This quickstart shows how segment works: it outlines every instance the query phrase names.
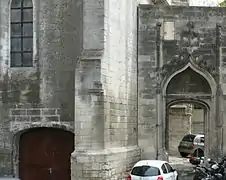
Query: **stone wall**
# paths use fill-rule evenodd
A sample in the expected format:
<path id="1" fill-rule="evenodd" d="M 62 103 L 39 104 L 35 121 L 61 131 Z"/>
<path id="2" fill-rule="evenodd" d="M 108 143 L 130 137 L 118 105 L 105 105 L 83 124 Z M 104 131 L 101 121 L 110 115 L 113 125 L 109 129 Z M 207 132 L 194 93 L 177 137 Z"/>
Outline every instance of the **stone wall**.
<path id="1" fill-rule="evenodd" d="M 136 61 L 137 57 L 136 52 L 137 36 L 136 38 L 137 22 L 137 1 L 124 2 L 124 1 L 109 0 L 107 8 L 108 14 L 105 24 L 106 35 L 105 54 L 102 64 L 102 78 L 108 80 L 103 82 L 103 87 L 106 93 L 104 99 L 106 100 L 105 113 L 105 146 L 108 148 L 117 148 L 119 149 L 118 153 L 114 155 L 114 164 L 119 164 L 115 171 L 118 171 L 114 178 L 112 176 L 104 179 L 124 179 L 123 172 L 128 171 L 135 162 L 140 159 L 140 152 L 137 146 L 138 139 L 137 118 L 137 65 Z M 119 151 L 125 149 L 124 155 Z M 117 157 L 121 157 L 121 161 L 117 161 Z M 122 172 L 119 167 L 123 170 Z"/>
<path id="2" fill-rule="evenodd" d="M 168 117 L 169 119 L 169 155 L 172 156 L 181 156 L 178 152 L 178 146 L 184 135 L 191 133 L 196 134 L 204 134 L 204 110 L 202 109 L 198 109 L 194 108 L 194 105 L 186 104 L 181 104 L 183 105 L 174 106 L 169 109 Z"/>
<path id="3" fill-rule="evenodd" d="M 148 23 L 148 19 L 145 19 L 143 23 L 141 16 L 139 11 L 139 25 L 138 48 L 138 81 L 138 127 L 139 147 L 141 147 L 142 156 L 140 157 L 143 159 L 147 159 L 156 158 L 157 154 L 156 149 L 158 148 L 157 139 L 157 132 L 159 124 L 157 120 L 157 110 L 158 106 L 156 97 L 157 87 L 157 78 L 156 80 L 157 75 L 156 66 L 157 68 L 156 59 L 156 51 L 157 53 L 156 44 L 156 39 L 157 35 L 156 23 L 154 22 L 151 23 L 152 28 L 145 28 L 147 23 Z"/>
<path id="4" fill-rule="evenodd" d="M 103 82 L 103 87 L 105 91 L 104 98 L 106 102 L 105 111 L 106 118 L 105 121 L 106 134 L 105 139 L 106 147 L 124 147 L 137 145 L 137 94 L 136 96 L 137 88 L 137 83 L 136 74 L 137 74 L 136 63 L 136 1 L 132 1 L 131 3 L 121 2 L 110 0 L 106 8 L 108 15 L 105 20 L 106 36 L 105 52 L 102 64 L 102 69 L 101 73 Z"/>
<path id="5" fill-rule="evenodd" d="M 192 133 L 197 134 L 204 134 L 204 124 L 205 126 L 204 120 L 205 116 L 204 118 L 204 110 L 202 109 L 193 109 L 192 114 L 191 120 L 192 122 Z"/>
<path id="6" fill-rule="evenodd" d="M 200 89 L 190 88 L 190 92 L 184 88 L 184 90 L 177 88 L 179 84 L 174 83 L 175 89 L 178 89 L 177 99 L 189 99 L 188 96 L 198 100 L 203 99 L 211 107 L 209 119 L 205 126 L 205 131 L 209 133 L 207 140 L 208 148 L 208 152 L 211 152 L 214 157 L 222 151 L 222 145 L 220 142 L 218 146 L 209 143 L 215 140 L 222 142 L 222 125 L 225 124 L 224 119 L 223 107 L 224 101 L 221 97 L 225 90 L 224 83 L 224 65 L 223 61 L 224 55 L 224 26 L 225 22 L 223 17 L 225 16 L 224 8 L 190 7 L 164 7 L 156 8 L 153 6 L 144 5 L 139 7 L 139 17 L 138 60 L 139 78 L 138 82 L 139 106 L 139 144 L 143 151 L 142 158 L 156 158 L 159 152 L 165 149 L 165 136 L 163 135 L 165 131 L 165 111 L 166 95 L 163 88 L 169 78 L 172 78 L 175 72 L 183 71 L 183 68 L 190 66 L 197 70 L 192 72 L 199 72 L 208 82 L 213 94 L 211 95 Z M 165 23 L 172 22 L 173 28 L 171 39 L 164 39 L 164 34 L 161 33 Z M 206 94 L 209 99 L 204 99 L 201 94 Z M 174 101 L 176 96 L 171 95 Z M 220 86 L 216 86 L 220 81 Z M 170 101 L 170 97 L 168 97 L 167 101 Z M 156 134 L 159 138 L 155 138 Z M 197 84 L 196 88 L 200 87 Z"/>
<path id="7" fill-rule="evenodd" d="M 178 146 L 184 135 L 189 134 L 191 131 L 191 114 L 187 113 L 187 111 L 186 107 L 182 108 L 170 108 L 169 113 L 169 153 L 170 156 L 179 156 L 178 150 Z"/>
<path id="8" fill-rule="evenodd" d="M 37 10 L 39 19 L 38 24 L 38 54 L 40 77 L 40 103 L 46 107 L 53 108 L 60 108 L 61 112 L 61 120 L 68 121 L 74 121 L 74 98 L 75 76 L 75 67 L 79 56 L 81 52 L 82 23 L 81 18 L 82 14 L 80 1 L 63 0 L 65 1 L 56 0 L 58 1 L 43 1 L 39 4 L 37 0 Z"/>
<path id="9" fill-rule="evenodd" d="M 61 1 L 33 1 L 34 10 L 33 14 L 34 20 L 34 29 L 33 33 L 34 37 L 33 45 L 34 49 L 33 63 L 33 67 L 14 68 L 10 68 L 10 51 L 9 47 L 10 39 L 10 29 L 9 25 L 10 13 L 10 4 L 11 0 L 5 0 L 0 2 L 0 65 L 0 90 L 1 94 L 0 107 L 0 118 L 1 136 L 4 137 L 0 139 L 0 164 L 1 168 L 0 172 L 0 176 L 11 174 L 18 176 L 17 171 L 18 167 L 14 168 L 15 163 L 12 159 L 12 155 L 16 157 L 18 152 L 13 152 L 12 136 L 20 131 L 34 127 L 41 127 L 43 126 L 54 127 L 53 122 L 57 122 L 59 127 L 63 127 L 65 122 L 71 126 L 74 120 L 74 87 L 75 63 L 80 53 L 81 32 L 82 28 L 80 19 L 81 15 L 80 6 L 78 2 L 69 0 Z M 40 113 L 43 108 L 51 110 L 51 108 L 59 109 L 58 115 L 48 119 Z M 16 108 L 18 114 L 10 114 L 10 111 Z M 24 111 L 31 113 L 31 108 L 35 114 L 23 114 Z M 38 126 L 35 126 L 34 123 L 39 124 Z"/>

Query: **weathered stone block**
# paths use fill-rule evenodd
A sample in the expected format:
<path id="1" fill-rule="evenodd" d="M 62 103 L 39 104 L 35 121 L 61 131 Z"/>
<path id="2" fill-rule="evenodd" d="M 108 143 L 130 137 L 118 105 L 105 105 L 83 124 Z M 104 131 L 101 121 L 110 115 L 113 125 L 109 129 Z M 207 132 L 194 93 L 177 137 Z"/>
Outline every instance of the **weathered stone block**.
<path id="1" fill-rule="evenodd" d="M 45 115 L 43 116 L 48 115 L 46 116 L 51 115 L 57 115 L 58 112 L 57 109 L 42 109 L 41 111 L 42 115 Z"/>
<path id="2" fill-rule="evenodd" d="M 26 121 L 30 121 L 30 117 L 28 116 L 15 116 L 11 117 L 11 120 L 14 121 L 22 121 L 20 122 Z"/>
<path id="3" fill-rule="evenodd" d="M 31 122 L 41 122 L 43 118 L 39 116 L 30 116 L 29 119 Z"/>
<path id="4" fill-rule="evenodd" d="M 41 114 L 41 110 L 39 109 L 26 109 L 27 115 L 40 115 Z"/>
<path id="5" fill-rule="evenodd" d="M 51 122 L 52 121 L 60 121 L 60 117 L 56 116 L 42 116 L 41 119 L 43 121 Z"/>
<path id="6" fill-rule="evenodd" d="M 26 109 L 11 109 L 10 112 L 11 110 L 11 115 L 26 115 L 27 114 Z"/>

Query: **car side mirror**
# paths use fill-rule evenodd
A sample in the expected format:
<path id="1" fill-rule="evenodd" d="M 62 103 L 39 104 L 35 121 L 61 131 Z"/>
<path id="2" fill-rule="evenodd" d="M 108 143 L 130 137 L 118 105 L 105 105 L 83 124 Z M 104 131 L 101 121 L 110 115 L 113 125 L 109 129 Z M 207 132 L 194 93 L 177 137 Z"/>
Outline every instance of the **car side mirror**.
<path id="1" fill-rule="evenodd" d="M 172 171 L 175 172 L 177 170 L 173 168 L 172 167 Z"/>

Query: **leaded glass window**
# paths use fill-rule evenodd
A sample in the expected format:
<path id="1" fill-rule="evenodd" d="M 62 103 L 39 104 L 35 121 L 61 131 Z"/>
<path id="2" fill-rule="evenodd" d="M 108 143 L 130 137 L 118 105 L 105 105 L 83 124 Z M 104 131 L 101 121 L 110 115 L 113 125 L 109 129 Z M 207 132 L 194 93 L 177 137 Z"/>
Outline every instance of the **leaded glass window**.
<path id="1" fill-rule="evenodd" d="M 32 67 L 33 65 L 33 7 L 32 0 L 12 0 L 11 7 L 11 63 L 11 67 Z"/>

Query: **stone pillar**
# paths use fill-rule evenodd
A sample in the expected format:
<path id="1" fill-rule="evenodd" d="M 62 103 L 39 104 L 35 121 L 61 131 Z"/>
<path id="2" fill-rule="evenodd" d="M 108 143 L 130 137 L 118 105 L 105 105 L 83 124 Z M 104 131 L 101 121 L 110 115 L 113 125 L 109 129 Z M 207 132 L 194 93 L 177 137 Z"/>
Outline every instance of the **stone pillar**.
<path id="1" fill-rule="evenodd" d="M 71 180 L 85 180 L 93 177 L 100 179 L 105 176 L 104 173 L 104 169 L 107 168 L 105 157 L 106 153 L 104 150 L 104 105 L 102 85 L 100 82 L 101 64 L 101 59 L 103 55 L 104 23 L 104 0 L 96 0 L 92 1 L 88 0 L 83 0 L 82 4 L 83 14 L 81 17 L 83 23 L 82 27 L 83 31 L 83 41 L 82 48 L 83 50 L 80 56 L 79 60 L 76 64 L 75 85 L 75 136 L 75 149 L 71 156 Z"/>
<path id="2" fill-rule="evenodd" d="M 131 5 L 121 5 L 121 1 L 113 0 L 83 0 L 83 40 L 83 51 L 79 62 L 76 67 L 75 100 L 75 148 L 71 158 L 71 173 L 72 180 L 78 180 L 97 179 L 101 180 L 112 179 L 125 179 L 126 172 L 140 157 L 140 150 L 137 146 L 137 141 L 133 142 L 136 136 L 137 126 L 135 114 L 137 103 L 130 97 L 137 92 L 131 90 L 131 94 L 126 94 L 125 89 L 133 86 L 133 84 L 121 83 L 124 87 L 121 86 L 119 94 L 113 93 L 115 90 L 118 91 L 119 74 L 126 72 L 125 75 L 130 70 L 132 75 L 136 73 L 129 63 L 126 69 L 123 68 L 126 61 L 126 56 L 122 55 L 117 60 L 118 55 L 125 54 L 126 42 L 123 35 L 130 33 L 115 27 L 120 25 L 125 26 L 126 10 L 123 9 Z M 117 52 L 109 42 L 115 40 L 122 40 L 124 45 L 122 47 L 119 41 L 114 41 L 118 50 Z M 129 78 L 133 79 L 133 76 L 125 76 L 125 79 Z M 118 101 L 120 93 L 120 98 L 124 98 L 123 101 Z M 119 73 L 119 66 L 123 67 Z M 124 104 L 126 98 L 130 99 Z M 134 29 L 130 27 L 130 32 Z M 130 114 L 131 118 L 127 115 Z M 133 43 L 130 41 L 130 45 Z M 134 66 L 136 61 L 134 60 Z"/>
<path id="3" fill-rule="evenodd" d="M 8 8 L 9 6 L 8 1 L 1 1 L 0 4 L 0 8 L 2 9 L 0 13 L 0 63 L 1 76 L 5 76 L 3 75 L 6 74 L 8 64 L 7 61 L 9 60 L 8 47 L 8 40 L 9 35 L 8 26 L 9 22 L 8 21 L 9 14 L 6 12 L 8 12 Z"/>
<path id="4" fill-rule="evenodd" d="M 163 132 L 165 128 L 165 123 L 166 119 L 164 118 L 168 118 L 168 114 L 166 112 L 165 102 L 163 100 L 161 94 L 157 94 L 157 133 L 156 150 L 157 154 L 156 155 L 156 159 L 163 160 L 168 160 L 168 153 L 165 147 L 166 142 L 164 141 L 168 140 L 164 137 L 163 138 Z"/>
<path id="5" fill-rule="evenodd" d="M 193 105 L 191 104 L 186 104 L 186 111 L 185 112 L 188 117 L 188 122 L 189 120 L 188 124 L 189 126 L 189 130 L 188 131 L 190 132 L 187 132 L 191 134 L 192 132 L 192 117 Z"/>
<path id="6" fill-rule="evenodd" d="M 83 2 L 82 13 L 81 18 L 83 22 L 82 26 L 83 32 L 83 39 L 82 48 L 83 50 L 80 55 L 79 59 L 76 63 L 75 86 L 75 151 L 88 150 L 98 150 L 103 149 L 103 144 L 104 126 L 103 117 L 104 107 L 102 84 L 100 83 L 101 63 L 101 59 L 103 55 L 104 21 L 104 0 L 88 1 L 84 0 Z"/>

